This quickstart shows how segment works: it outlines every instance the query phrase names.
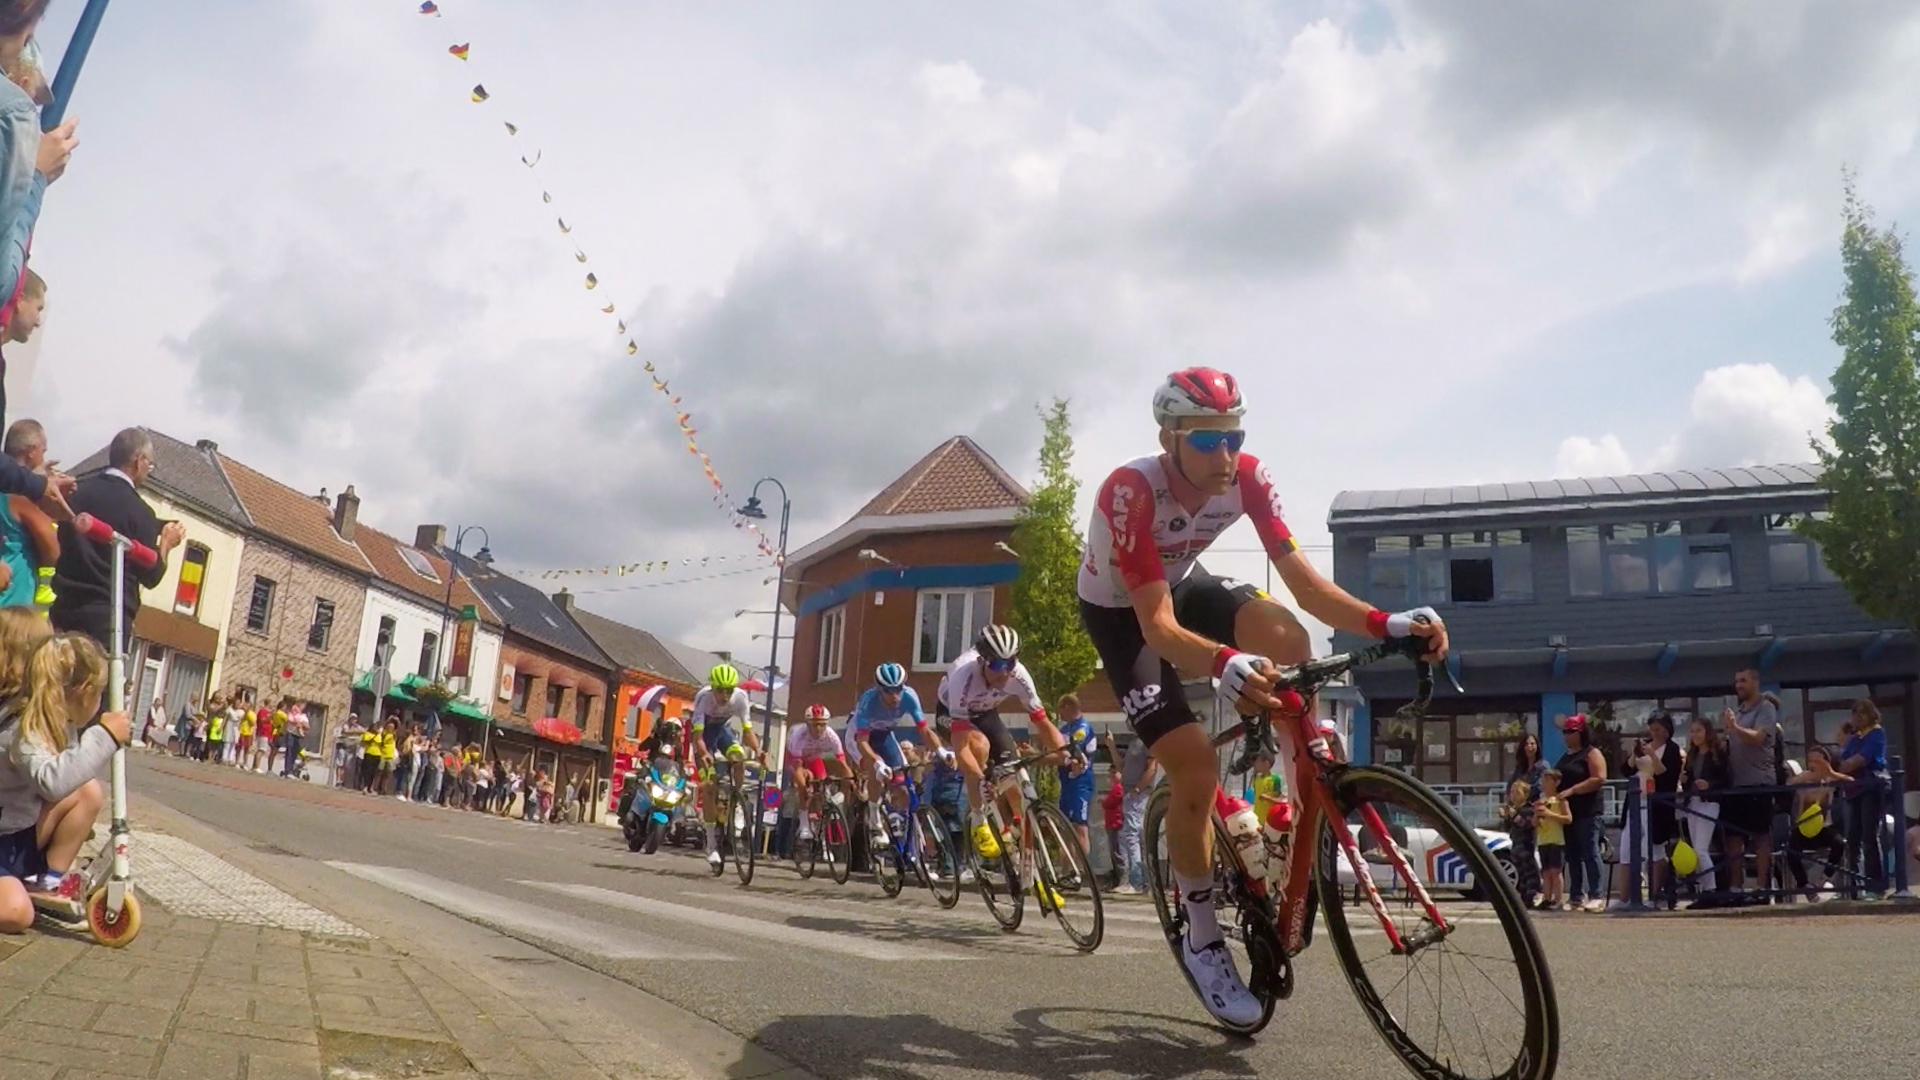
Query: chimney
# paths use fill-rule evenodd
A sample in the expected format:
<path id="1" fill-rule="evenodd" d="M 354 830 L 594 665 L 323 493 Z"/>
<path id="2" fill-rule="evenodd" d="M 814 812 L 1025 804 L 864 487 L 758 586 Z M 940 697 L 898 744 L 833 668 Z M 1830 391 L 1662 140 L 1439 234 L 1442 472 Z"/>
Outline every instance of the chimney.
<path id="1" fill-rule="evenodd" d="M 327 488 L 323 487 L 318 494 L 314 497 L 315 501 L 324 507 L 329 507 L 333 504 Z"/>
<path id="2" fill-rule="evenodd" d="M 353 485 L 349 485 L 338 497 L 333 510 L 333 527 L 343 540 L 352 543 L 357 522 L 357 514 L 360 502 Z"/>
<path id="3" fill-rule="evenodd" d="M 574 609 L 574 596 L 564 587 L 560 592 L 552 596 L 552 600 L 561 610 L 571 613 Z"/>
<path id="4" fill-rule="evenodd" d="M 218 453 L 218 446 L 216 441 L 209 439 L 202 439 L 197 441 L 196 448 L 206 455 L 211 456 Z"/>
<path id="5" fill-rule="evenodd" d="M 434 551 L 445 547 L 446 528 L 444 525 L 430 525 L 424 524 L 417 526 L 414 546 L 420 549 Z"/>

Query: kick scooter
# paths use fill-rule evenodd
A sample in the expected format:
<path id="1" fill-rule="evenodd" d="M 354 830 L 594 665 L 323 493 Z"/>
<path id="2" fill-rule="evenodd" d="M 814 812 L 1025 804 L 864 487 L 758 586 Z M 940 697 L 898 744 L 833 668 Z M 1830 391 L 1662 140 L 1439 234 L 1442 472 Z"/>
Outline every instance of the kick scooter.
<path id="1" fill-rule="evenodd" d="M 141 928 L 141 907 L 133 889 L 129 853 L 131 835 L 127 817 L 126 746 L 119 746 L 114 753 L 111 766 L 110 795 L 111 827 L 107 850 L 96 855 L 85 867 L 71 872 L 80 875 L 82 884 L 67 898 L 60 896 L 34 896 L 36 914 L 70 930 L 86 929 L 100 944 L 118 949 L 135 939 Z M 108 712 L 125 712 L 124 566 L 128 560 L 145 570 L 159 561 L 157 552 L 114 531 L 105 523 L 84 512 L 74 519 L 75 531 L 88 541 L 109 546 L 112 553 L 112 625 L 107 696 Z"/>

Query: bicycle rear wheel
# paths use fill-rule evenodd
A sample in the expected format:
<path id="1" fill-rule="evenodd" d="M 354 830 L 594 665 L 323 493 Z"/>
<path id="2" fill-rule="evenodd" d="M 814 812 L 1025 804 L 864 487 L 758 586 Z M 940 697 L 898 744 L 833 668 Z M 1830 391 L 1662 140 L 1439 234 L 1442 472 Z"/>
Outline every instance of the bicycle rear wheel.
<path id="1" fill-rule="evenodd" d="M 843 885 L 848 881 L 851 869 L 851 844 L 850 833 L 844 813 L 838 804 L 828 799 L 821 811 L 816 842 L 828 863 L 831 877 L 836 884 Z"/>
<path id="2" fill-rule="evenodd" d="M 1246 1037 L 1257 1033 L 1269 1024 L 1279 1000 L 1291 993 L 1289 970 L 1273 926 L 1274 918 L 1271 906 L 1247 894 L 1239 871 L 1225 853 L 1231 849 L 1229 837 L 1213 822 L 1212 861 L 1216 918 L 1233 963 L 1264 1008 L 1259 1020 L 1239 1027 L 1209 1016 L 1223 1028 Z M 1180 954 L 1185 947 L 1188 920 L 1169 861 L 1164 825 L 1172 790 L 1163 784 L 1152 793 L 1144 817 L 1141 842 L 1148 887 L 1177 969 L 1198 996 L 1199 991 Z"/>
<path id="3" fill-rule="evenodd" d="M 1004 836 L 1000 838 L 999 854 L 991 858 L 981 856 L 969 835 L 964 841 L 975 877 L 975 882 L 991 915 L 1003 931 L 1011 933 L 1017 930 L 1023 918 L 1024 895 L 1010 847 Z M 989 819 L 998 833 L 998 822 L 996 817 Z"/>
<path id="4" fill-rule="evenodd" d="M 1558 1057 L 1559 1022 L 1555 992 L 1545 957 L 1519 896 L 1480 837 L 1444 802 L 1417 780 L 1395 770 L 1350 766 L 1331 778 L 1332 796 L 1342 820 L 1323 831 L 1317 855 L 1316 879 L 1328 935 L 1362 1009 L 1396 1055 L 1418 1076 L 1454 1080 L 1545 1080 L 1553 1075 Z M 1343 880 L 1358 881 L 1347 851 L 1334 830 L 1345 828 L 1379 893 L 1382 911 L 1343 904 Z M 1404 857 L 1408 872 L 1428 891 L 1446 926 L 1437 926 L 1391 857 L 1396 849 Z M 1383 844 L 1359 814 L 1370 806 L 1389 829 Z M 1477 887 L 1484 901 L 1457 901 L 1458 891 Z"/>
<path id="5" fill-rule="evenodd" d="M 940 906 L 949 909 L 957 905 L 960 893 L 960 864 L 952 840 L 939 813 L 930 806 L 921 806 L 917 814 L 920 859 L 924 867 L 929 889 Z"/>
<path id="6" fill-rule="evenodd" d="M 1104 910 L 1099 887 L 1074 828 L 1058 808 L 1047 802 L 1033 802 L 1028 805 L 1027 826 L 1032 836 L 1035 876 L 1041 896 L 1037 897 L 1042 913 L 1051 908 L 1065 933 L 1080 951 L 1090 953 L 1100 946 L 1104 932 Z"/>

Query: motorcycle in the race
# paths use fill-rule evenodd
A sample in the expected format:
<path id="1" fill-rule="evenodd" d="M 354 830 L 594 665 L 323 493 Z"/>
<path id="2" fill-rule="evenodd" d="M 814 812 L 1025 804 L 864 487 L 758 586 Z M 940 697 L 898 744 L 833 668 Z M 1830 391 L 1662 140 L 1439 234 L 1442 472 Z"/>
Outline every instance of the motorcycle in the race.
<path id="1" fill-rule="evenodd" d="M 667 834 L 676 810 L 685 797 L 686 781 L 680 765 L 665 755 L 657 755 L 652 760 L 645 778 L 638 772 L 628 774 L 622 795 L 619 819 L 630 851 L 653 854 Z"/>

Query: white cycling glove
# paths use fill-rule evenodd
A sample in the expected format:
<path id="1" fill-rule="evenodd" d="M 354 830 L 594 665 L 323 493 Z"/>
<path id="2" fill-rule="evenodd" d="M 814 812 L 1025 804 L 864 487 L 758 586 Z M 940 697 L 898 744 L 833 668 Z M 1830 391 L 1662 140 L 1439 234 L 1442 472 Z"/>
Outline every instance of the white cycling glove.
<path id="1" fill-rule="evenodd" d="M 1424 606 L 1387 616 L 1385 627 L 1387 636 L 1391 638 L 1407 637 L 1413 633 L 1412 628 L 1416 622 L 1423 620 L 1434 623 L 1442 622 L 1439 615 L 1431 606 Z"/>
<path id="2" fill-rule="evenodd" d="M 1216 656 L 1214 676 L 1220 681 L 1220 694 L 1231 701 L 1240 699 L 1244 694 L 1248 677 L 1257 673 L 1258 668 L 1271 664 L 1265 657 L 1224 648 Z"/>
<path id="3" fill-rule="evenodd" d="M 950 766 L 954 764 L 956 759 L 954 753 L 949 749 L 943 747 L 936 751 L 936 757 L 942 763 Z"/>
<path id="4" fill-rule="evenodd" d="M 879 781 L 884 782 L 890 779 L 892 771 L 888 765 L 884 762 L 876 761 L 874 768 L 876 777 Z"/>

